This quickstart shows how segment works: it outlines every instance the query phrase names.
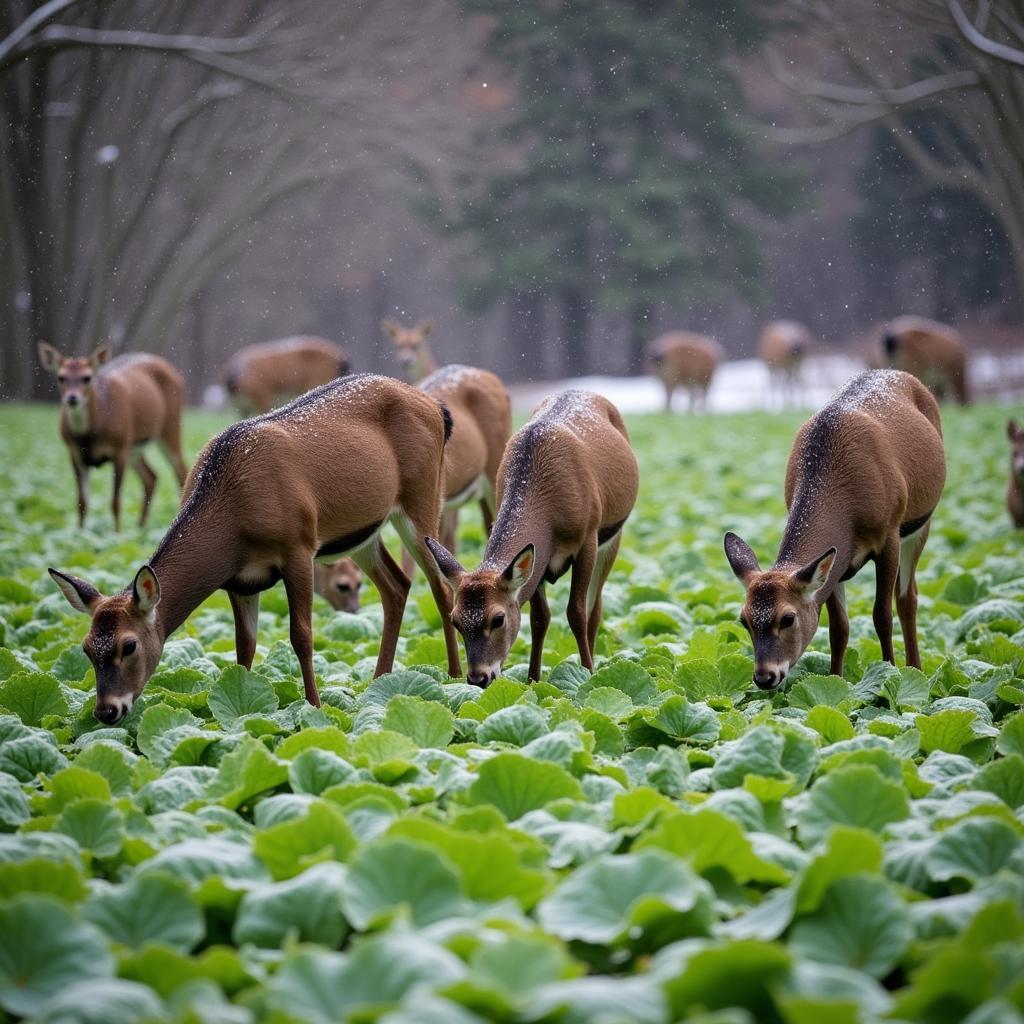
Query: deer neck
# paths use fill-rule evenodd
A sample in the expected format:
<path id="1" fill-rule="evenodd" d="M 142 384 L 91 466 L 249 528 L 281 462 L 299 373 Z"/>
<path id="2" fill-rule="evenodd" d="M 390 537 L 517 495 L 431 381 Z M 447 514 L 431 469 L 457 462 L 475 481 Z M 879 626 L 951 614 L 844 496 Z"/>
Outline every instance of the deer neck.
<path id="1" fill-rule="evenodd" d="M 494 523 L 480 568 L 502 572 L 524 548 L 533 543 L 535 550 L 535 559 L 533 571 L 526 585 L 519 590 L 518 603 L 520 607 L 528 601 L 542 582 L 554 552 L 554 541 L 550 525 L 532 522 L 528 517 L 507 532 L 499 531 L 500 513 L 499 509 L 499 520 Z"/>
<path id="2" fill-rule="evenodd" d="M 831 500 L 818 490 L 797 487 L 779 550 L 773 569 L 796 569 L 818 558 L 831 547 L 836 547 L 837 555 L 825 586 L 819 591 L 823 602 L 850 566 L 853 553 L 853 523 L 848 507 L 841 501 Z"/>
<path id="3" fill-rule="evenodd" d="M 163 640 L 173 633 L 199 605 L 235 575 L 241 566 L 237 532 L 225 518 L 200 511 L 190 515 L 187 502 L 149 561 L 160 584 L 161 599 L 155 611 Z"/>
<path id="4" fill-rule="evenodd" d="M 424 380 L 439 369 L 438 365 L 429 347 L 424 343 L 422 347 L 420 357 L 417 361 L 414 372 L 416 378 L 414 383 L 418 383 Z"/>

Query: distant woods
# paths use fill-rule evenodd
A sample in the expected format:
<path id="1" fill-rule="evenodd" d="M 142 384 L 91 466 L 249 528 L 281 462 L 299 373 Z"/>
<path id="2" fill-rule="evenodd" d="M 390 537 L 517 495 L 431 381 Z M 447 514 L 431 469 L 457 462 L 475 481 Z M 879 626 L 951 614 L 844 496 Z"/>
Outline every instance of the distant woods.
<path id="1" fill-rule="evenodd" d="M 357 369 L 399 370 L 378 325 L 382 318 L 438 321 L 432 341 L 439 361 L 479 361 L 515 380 L 568 373 L 636 371 L 644 343 L 665 328 L 686 328 L 715 335 L 731 354 L 751 354 L 759 324 L 778 315 L 804 320 L 824 342 L 841 342 L 896 312 L 990 321 L 1019 318 L 1024 279 L 1024 129 L 1014 112 L 1024 109 L 1023 0 L 994 5 L 957 0 L 706 2 L 501 2 L 497 0 L 221 0 L 49 0 L 7 0 L 0 12 L 0 324 L 0 395 L 49 394 L 33 363 L 37 340 L 82 353 L 109 339 L 119 348 L 161 351 L 183 369 L 194 398 L 236 347 L 289 334 L 316 333 L 345 344 Z"/>

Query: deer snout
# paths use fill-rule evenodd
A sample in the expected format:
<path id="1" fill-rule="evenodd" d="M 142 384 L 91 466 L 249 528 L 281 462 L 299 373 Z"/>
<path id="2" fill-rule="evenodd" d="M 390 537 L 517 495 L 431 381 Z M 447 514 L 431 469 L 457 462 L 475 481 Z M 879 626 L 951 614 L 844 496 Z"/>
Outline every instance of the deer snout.
<path id="1" fill-rule="evenodd" d="M 496 672 L 493 670 L 486 670 L 482 671 L 471 669 L 467 673 L 467 681 L 469 684 L 485 688 L 496 678 Z"/>
<path id="2" fill-rule="evenodd" d="M 103 704 L 97 703 L 93 716 L 104 725 L 114 725 L 124 717 L 131 709 L 134 700 L 130 697 L 126 699 L 114 698 Z"/>
<path id="3" fill-rule="evenodd" d="M 753 676 L 753 681 L 758 688 L 765 690 L 773 690 L 780 686 L 784 681 L 788 673 L 788 666 L 778 665 L 776 666 L 756 666 Z"/>
<path id="4" fill-rule="evenodd" d="M 65 403 L 71 407 L 77 407 L 81 401 L 80 396 L 76 393 L 68 393 L 65 398 Z"/>

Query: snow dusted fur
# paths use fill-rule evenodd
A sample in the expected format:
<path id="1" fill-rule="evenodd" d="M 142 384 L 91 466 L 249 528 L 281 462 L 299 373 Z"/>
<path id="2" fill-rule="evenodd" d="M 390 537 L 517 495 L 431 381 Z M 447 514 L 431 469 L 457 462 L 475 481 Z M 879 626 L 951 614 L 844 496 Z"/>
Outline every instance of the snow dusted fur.
<path id="1" fill-rule="evenodd" d="M 707 393 L 714 373 L 722 357 L 721 347 L 713 339 L 694 333 L 683 331 L 674 331 L 661 335 L 648 346 L 647 359 L 654 373 L 662 382 L 665 389 L 665 411 L 671 412 L 674 392 L 679 388 L 685 389 L 688 395 L 688 407 L 691 412 L 703 410 L 706 404 Z"/>
<path id="2" fill-rule="evenodd" d="M 803 361 L 809 352 L 813 343 L 810 333 L 804 325 L 793 321 L 779 320 L 769 323 L 763 330 L 759 338 L 759 353 L 768 371 L 772 389 L 778 395 L 782 405 L 799 399 L 800 374 Z"/>
<path id="3" fill-rule="evenodd" d="M 620 545 L 622 527 L 632 510 L 638 491 L 638 466 L 621 416 L 613 404 L 595 393 L 575 390 L 548 399 L 535 410 L 532 419 L 509 440 L 497 475 L 498 511 L 480 567 L 469 573 L 444 546 L 430 538 L 427 545 L 454 593 L 453 622 L 465 640 L 469 682 L 484 687 L 496 677 L 520 629 L 522 605 L 530 601 L 531 647 L 529 679 L 540 679 L 544 639 L 551 618 L 543 586 L 572 569 L 567 615 L 584 666 L 592 669 L 594 644 L 601 617 L 601 592 Z"/>
<path id="4" fill-rule="evenodd" d="M 1013 525 L 1017 528 L 1024 528 L 1024 432 L 1012 418 L 1007 424 L 1007 435 L 1011 445 L 1010 471 L 1007 493 L 1007 506 Z"/>
<path id="5" fill-rule="evenodd" d="M 358 611 L 360 604 L 359 592 L 363 579 L 363 573 L 351 558 L 343 558 L 332 564 L 314 564 L 314 588 L 335 610 L 353 613 Z"/>
<path id="6" fill-rule="evenodd" d="M 222 375 L 226 389 L 233 397 L 243 415 L 265 413 L 276 406 L 348 372 L 349 366 L 347 355 L 341 346 L 320 337 L 300 336 L 250 345 L 236 352 L 226 365 Z"/>
<path id="7" fill-rule="evenodd" d="M 451 675 L 460 674 L 458 650 L 449 615 L 449 593 L 423 540 L 437 532 L 441 507 L 442 458 L 451 420 L 434 398 L 393 378 L 360 374 L 331 381 L 271 413 L 235 424 L 206 444 L 186 482 L 181 510 L 151 558 L 123 593 L 105 598 L 87 582 L 50 570 L 72 606 L 93 616 L 85 647 L 97 671 L 97 718 L 110 725 L 126 714 L 157 666 L 166 638 L 216 589 L 227 590 L 234 614 L 237 661 L 249 668 L 255 652 L 260 593 L 283 579 L 289 605 L 291 641 L 301 667 L 307 700 L 319 704 L 312 663 L 313 560 L 334 561 L 347 553 L 371 579 L 381 595 L 385 622 L 375 674 L 391 670 L 410 583 L 379 538 L 384 524 L 391 521 L 427 576 L 441 615 Z"/>
<path id="8" fill-rule="evenodd" d="M 164 358 L 146 353 L 126 353 L 112 360 L 110 346 L 101 346 L 86 358 L 65 357 L 49 344 L 39 344 L 39 358 L 44 368 L 57 377 L 61 398 L 60 435 L 68 449 L 77 485 L 79 526 L 84 526 L 89 500 L 88 469 L 113 461 L 114 468 L 112 507 L 115 529 L 120 531 L 121 491 L 125 471 L 130 464 L 142 481 L 144 494 L 139 523 L 144 526 L 156 485 L 156 474 L 143 456 L 142 445 L 157 440 L 173 466 L 180 486 L 184 484 L 187 472 L 181 449 L 181 417 L 185 391 L 181 374 Z"/>
<path id="9" fill-rule="evenodd" d="M 962 337 L 950 326 L 916 316 L 903 316 L 892 321 L 884 328 L 881 341 L 882 349 L 890 365 L 914 375 L 930 387 L 940 401 L 955 397 L 959 404 L 964 405 L 968 402 L 966 378 L 966 353 Z"/>
<path id="10" fill-rule="evenodd" d="M 828 607 L 832 674 L 841 675 L 849 632 L 843 584 L 872 559 L 876 565 L 876 594 L 873 617 L 884 659 L 894 664 L 891 611 L 894 591 L 909 665 L 921 668 L 916 633 L 917 588 L 914 574 L 945 479 L 946 466 L 938 404 L 926 387 L 914 376 L 896 370 L 874 370 L 857 375 L 799 430 L 787 466 L 784 494 L 789 514 L 777 559 L 770 569 L 762 572 L 752 549 L 734 533 L 725 534 L 725 553 L 734 572 L 747 588 L 742 617 L 755 645 L 755 685 L 767 690 L 778 687 L 814 637 L 822 604 Z"/>
<path id="11" fill-rule="evenodd" d="M 497 474 L 511 431 L 511 399 L 503 383 L 494 373 L 473 367 L 454 364 L 441 368 L 419 383 L 420 389 L 444 404 L 452 415 L 452 431 L 444 454 L 444 511 L 442 517 L 440 541 L 445 547 L 454 552 L 459 507 L 473 500 L 479 500 L 486 533 L 490 534 L 495 512 Z"/>

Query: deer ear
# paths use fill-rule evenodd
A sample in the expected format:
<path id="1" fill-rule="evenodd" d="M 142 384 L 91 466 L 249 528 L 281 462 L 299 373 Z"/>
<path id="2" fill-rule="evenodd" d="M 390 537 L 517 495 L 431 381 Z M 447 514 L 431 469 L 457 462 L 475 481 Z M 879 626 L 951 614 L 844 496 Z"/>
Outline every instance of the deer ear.
<path id="1" fill-rule="evenodd" d="M 394 320 L 388 319 L 384 319 L 380 322 L 380 326 L 383 332 L 394 339 L 397 334 L 399 326 Z"/>
<path id="2" fill-rule="evenodd" d="M 502 574 L 502 578 L 505 582 L 508 590 L 517 594 L 528 582 L 533 574 L 536 557 L 536 553 L 534 544 L 527 544 L 512 560 Z"/>
<path id="3" fill-rule="evenodd" d="M 427 536 L 425 543 L 443 577 L 453 592 L 457 589 L 462 578 L 465 574 L 465 569 L 450 551 L 433 538 Z"/>
<path id="4" fill-rule="evenodd" d="M 57 349 L 45 342 L 39 342 L 37 348 L 39 359 L 42 366 L 47 372 L 56 375 L 58 372 L 62 358 L 61 354 Z"/>
<path id="5" fill-rule="evenodd" d="M 105 344 L 96 348 L 89 357 L 90 362 L 94 369 L 99 367 L 106 363 L 111 359 L 112 351 L 110 344 Z"/>
<path id="6" fill-rule="evenodd" d="M 154 570 L 147 564 L 142 566 L 136 575 L 132 585 L 132 601 L 142 613 L 147 615 L 154 610 L 160 600 L 160 585 Z"/>
<path id="7" fill-rule="evenodd" d="M 434 327 L 435 326 L 433 321 L 428 320 L 426 321 L 421 321 L 418 325 L 418 331 L 425 337 L 430 334 Z"/>
<path id="8" fill-rule="evenodd" d="M 813 593 L 820 589 L 826 582 L 833 566 L 837 552 L 836 547 L 830 547 L 822 556 L 808 563 L 793 574 L 794 581 L 805 590 L 809 590 Z"/>
<path id="9" fill-rule="evenodd" d="M 761 570 L 755 554 L 749 545 L 733 532 L 727 532 L 724 539 L 724 547 L 726 556 L 733 571 L 737 578 L 746 583 L 753 574 Z"/>
<path id="10" fill-rule="evenodd" d="M 93 606 L 103 597 L 99 591 L 93 586 L 87 582 L 70 574 L 65 573 L 49 567 L 49 574 L 74 609 L 85 614 L 91 614 Z"/>

